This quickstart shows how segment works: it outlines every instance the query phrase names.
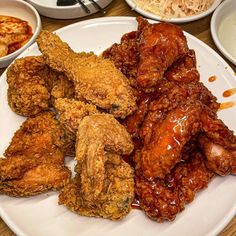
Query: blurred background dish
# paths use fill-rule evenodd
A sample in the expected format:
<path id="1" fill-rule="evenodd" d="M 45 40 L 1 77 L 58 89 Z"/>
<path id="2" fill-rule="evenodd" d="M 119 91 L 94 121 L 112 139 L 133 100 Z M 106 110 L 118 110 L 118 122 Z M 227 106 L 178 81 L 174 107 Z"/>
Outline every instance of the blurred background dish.
<path id="1" fill-rule="evenodd" d="M 8 46 L 6 50 L 10 50 L 6 54 L 2 54 L 2 57 L 0 57 L 0 68 L 3 68 L 7 66 L 22 52 L 34 42 L 38 35 L 41 29 L 41 20 L 39 15 L 35 8 L 29 4 L 24 1 L 18 0 L 0 0 L 0 13 L 2 32 L 0 39 L 0 47 Z M 13 34 L 20 29 L 16 28 L 21 24 L 13 23 L 7 23 L 3 21 L 7 19 L 11 21 L 18 21 L 26 25 L 27 24 L 26 30 L 30 29 L 31 36 L 26 40 L 22 40 L 18 39 L 17 43 L 10 39 L 10 36 L 6 34 L 7 30 Z M 10 44 L 6 44 L 7 41 Z M 15 50 L 11 49 L 15 47 Z"/>
<path id="2" fill-rule="evenodd" d="M 236 1 L 234 0 L 227 0 L 222 3 L 216 10 L 213 15 L 211 21 L 211 31 L 212 37 L 217 47 L 226 58 L 236 65 Z"/>
<path id="3" fill-rule="evenodd" d="M 57 6 L 57 0 L 26 0 L 27 2 L 31 4 L 38 10 L 41 15 L 52 18 L 59 19 L 71 19 L 78 18 L 90 15 L 99 11 L 99 9 L 98 4 L 102 9 L 104 8 L 112 2 L 112 0 L 76 0 L 77 2 L 76 4 L 67 6 Z M 91 12 L 86 12 L 86 8 L 90 11 Z"/>
<path id="4" fill-rule="evenodd" d="M 125 0 L 132 9 L 144 16 L 155 20 L 164 21 L 174 23 L 184 23 L 197 20 L 206 16 L 213 12 L 216 8 L 221 2 L 223 0 L 206 0 L 188 1 L 186 0 L 181 2 L 189 2 L 189 4 L 191 10 L 188 10 L 187 4 L 181 9 L 187 9 L 186 11 L 188 12 L 189 16 L 187 16 L 182 15 L 182 12 L 178 6 L 177 1 L 173 0 L 174 5 L 172 10 L 169 6 L 169 5 L 171 1 L 161 0 Z M 182 16 L 180 17 L 172 16 L 165 14 L 167 15 L 165 15 L 161 13 L 163 9 L 166 7 L 167 11 L 172 12 L 173 12 L 173 9 L 177 12 L 175 13 Z M 160 9 L 160 14 L 153 12 L 159 12 L 159 11 L 156 6 L 155 9 L 151 10 L 147 10 L 148 8 L 150 9 L 147 4 L 158 6 L 158 4 L 160 5 L 162 9 Z M 198 12 L 199 9 L 199 13 L 194 14 L 193 11 Z M 142 8 L 142 5 L 141 7 L 142 2 L 144 3 Z M 202 7 L 206 7 L 206 10 L 205 8 L 201 9 Z M 137 4 L 137 3 L 141 3 L 141 4 Z"/>

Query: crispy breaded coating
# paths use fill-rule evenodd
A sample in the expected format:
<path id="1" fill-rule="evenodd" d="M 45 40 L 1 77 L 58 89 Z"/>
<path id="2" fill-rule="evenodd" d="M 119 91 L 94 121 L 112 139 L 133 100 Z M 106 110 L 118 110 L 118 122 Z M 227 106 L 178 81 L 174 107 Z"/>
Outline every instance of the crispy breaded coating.
<path id="1" fill-rule="evenodd" d="M 70 98 L 74 97 L 74 87 L 73 82 L 69 81 L 66 76 L 61 73 L 56 72 L 51 70 L 45 63 L 42 56 L 30 56 L 23 58 L 17 59 L 9 68 L 7 72 L 8 92 L 8 101 L 9 105 L 13 111 L 20 115 L 27 116 L 32 116 L 37 114 L 42 111 L 48 110 L 55 98 L 66 97 Z"/>
<path id="2" fill-rule="evenodd" d="M 50 77 L 50 71 L 48 67 L 46 67 L 41 56 L 32 56 L 30 57 L 18 59 L 11 65 L 7 71 L 7 81 L 9 86 L 8 91 L 8 102 L 13 111 L 20 115 L 27 116 L 31 116 L 48 109 L 49 105 L 50 98 L 50 94 L 48 90 L 48 86 L 44 79 L 46 77 Z"/>
<path id="3" fill-rule="evenodd" d="M 81 184 L 79 174 L 68 184 L 62 189 L 59 195 L 59 204 L 63 204 L 70 210 L 81 215 L 99 217 L 106 218 L 114 220 L 118 220 L 123 218 L 130 212 L 131 208 L 131 204 L 134 198 L 134 190 L 133 171 L 128 164 L 121 159 L 119 155 L 113 154 L 113 159 L 116 159 L 116 161 L 108 159 L 105 166 L 105 179 L 106 179 L 103 183 L 103 189 L 100 193 L 98 197 L 95 201 L 86 201 L 81 193 Z M 81 167 L 77 167 L 77 171 L 78 173 Z"/>
<path id="4" fill-rule="evenodd" d="M 55 118 L 53 112 L 45 112 L 35 117 L 29 118 L 23 123 L 12 139 L 10 145 L 5 152 L 5 158 L 0 159 L 0 192 L 10 195 L 17 196 L 28 196 L 33 195 L 52 189 L 58 189 L 62 187 L 64 183 L 69 181 L 70 177 L 70 171 L 64 165 L 64 155 L 65 151 L 64 148 L 65 142 L 64 137 L 64 133 L 61 128 L 59 123 Z M 44 176 L 39 179 L 35 178 L 38 176 Z"/>
<path id="5" fill-rule="evenodd" d="M 112 115 L 104 114 L 96 114 L 85 117 L 80 123 L 77 135 L 76 152 L 76 156 L 77 164 L 76 169 L 77 174 L 74 180 L 61 191 L 59 198 L 59 203 L 65 205 L 70 209 L 82 215 L 89 216 L 97 216 L 105 218 L 109 218 L 114 220 L 122 218 L 129 213 L 134 196 L 134 188 L 133 171 L 129 164 L 122 160 L 120 155 L 129 154 L 133 151 L 133 145 L 130 136 L 122 125 L 118 123 Z"/>
<path id="6" fill-rule="evenodd" d="M 60 98 L 55 100 L 54 107 L 58 113 L 58 119 L 61 124 L 61 126 L 65 133 L 65 137 L 67 141 L 66 154 L 70 156 L 74 156 L 75 154 L 75 149 L 76 133 L 78 129 L 81 120 L 86 116 L 94 114 L 99 112 L 94 105 L 86 103 L 82 101 L 75 100 L 75 99 Z"/>
<path id="7" fill-rule="evenodd" d="M 41 51 L 46 62 L 51 68 L 57 71 L 65 73 L 69 80 L 73 81 L 75 85 L 76 93 L 78 95 L 97 106 L 108 111 L 118 117 L 123 118 L 132 113 L 136 108 L 135 98 L 132 89 L 129 84 L 128 80 L 115 66 L 110 60 L 104 59 L 93 54 L 78 54 L 72 51 L 71 48 L 56 35 L 47 31 L 42 31 L 37 41 L 40 51 Z"/>
<path id="8" fill-rule="evenodd" d="M 94 114 L 99 112 L 95 106 L 91 104 L 86 103 L 82 101 L 75 100 L 75 99 L 60 98 L 55 101 L 55 102 L 54 106 L 57 111 L 59 115 L 58 119 L 63 126 L 64 126 L 65 130 L 75 137 L 79 126 L 80 121 L 86 116 Z"/>
<path id="9" fill-rule="evenodd" d="M 49 163 L 43 163 L 25 172 L 22 178 L 18 179 L 8 180 L 0 182 L 0 193 L 6 194 L 10 196 L 19 197 L 31 196 L 36 195 L 49 190 L 58 190 L 62 188 L 69 181 L 71 174 L 70 170 L 65 166 L 61 164 Z"/>
<path id="10" fill-rule="evenodd" d="M 137 195 L 140 202 L 140 207 L 150 218 L 159 222 L 162 222 L 166 220 L 173 221 L 178 213 L 185 209 L 185 204 L 190 203 L 194 199 L 197 192 L 207 187 L 208 184 L 214 176 L 215 176 L 213 172 L 207 169 L 204 161 L 204 157 L 201 153 L 197 152 L 191 154 L 188 160 L 177 164 L 173 170 L 163 180 L 158 178 L 152 181 L 148 181 L 143 175 L 141 168 L 141 159 L 137 152 L 135 159 L 136 164 L 135 169 L 135 184 L 136 182 L 135 192 Z"/>

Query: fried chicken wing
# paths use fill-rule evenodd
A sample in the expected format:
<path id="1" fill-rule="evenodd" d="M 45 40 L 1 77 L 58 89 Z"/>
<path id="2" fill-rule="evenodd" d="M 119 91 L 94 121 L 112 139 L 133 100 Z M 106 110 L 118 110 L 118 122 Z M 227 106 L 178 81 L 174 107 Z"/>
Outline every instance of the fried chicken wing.
<path id="1" fill-rule="evenodd" d="M 78 95 L 97 106 L 108 111 L 118 117 L 123 118 L 132 113 L 136 108 L 135 97 L 133 96 L 133 92 L 126 77 L 120 72 L 110 60 L 104 59 L 93 54 L 78 54 L 72 51 L 68 45 L 62 41 L 58 36 L 47 31 L 42 31 L 37 41 L 39 48 L 42 53 L 45 60 L 48 65 L 55 70 L 65 73 L 70 80 L 74 82 L 77 96 Z"/>
<path id="2" fill-rule="evenodd" d="M 202 114 L 204 122 L 203 124 L 204 126 L 203 128 L 205 132 L 199 139 L 200 146 L 204 152 L 206 156 L 206 163 L 209 169 L 213 170 L 216 173 L 223 176 L 230 174 L 235 174 L 234 170 L 235 166 L 236 152 L 236 137 L 231 130 L 229 130 L 227 126 L 220 120 L 215 117 L 215 118 Z"/>
<path id="3" fill-rule="evenodd" d="M 116 121 L 113 116 L 109 115 L 101 114 L 97 114 L 85 117 L 80 124 L 77 135 L 76 154 L 76 159 L 79 163 L 83 161 L 84 168 L 82 168 L 81 177 L 82 191 L 86 199 L 90 200 L 94 200 L 99 194 L 102 190 L 104 179 L 104 164 L 106 161 L 106 152 L 116 153 L 121 155 L 130 154 L 133 149 L 133 145 L 130 136 L 123 126 Z"/>
<path id="4" fill-rule="evenodd" d="M 42 111 L 48 110 L 51 104 L 51 99 L 62 97 L 74 97 L 74 90 L 73 83 L 69 81 L 63 74 L 52 71 L 45 63 L 42 56 L 31 56 L 27 57 L 18 59 L 11 65 L 7 71 L 7 81 L 9 86 L 8 91 L 8 102 L 13 111 L 20 115 L 27 116 L 32 116 L 37 114 Z"/>
<path id="5" fill-rule="evenodd" d="M 169 66 L 183 55 L 188 52 L 188 48 L 186 39 L 181 28 L 175 25 L 170 24 L 166 23 L 158 23 L 156 24 L 147 24 L 144 28 L 139 38 L 139 62 L 137 74 L 137 81 L 139 86 L 145 89 L 149 89 L 153 87 L 157 86 L 162 79 L 165 72 Z M 137 21 L 139 22 L 146 21 L 142 18 L 138 16 Z"/>
<path id="6" fill-rule="evenodd" d="M 61 191 L 59 198 L 59 203 L 65 205 L 70 209 L 82 215 L 89 216 L 98 216 L 115 220 L 122 218 L 129 213 L 134 196 L 134 190 L 133 169 L 124 161 L 123 161 L 120 155 L 129 154 L 133 151 L 133 145 L 131 139 L 125 128 L 116 121 L 113 116 L 106 114 L 95 114 L 90 116 L 85 117 L 80 123 L 77 135 L 76 152 L 76 157 L 77 163 L 76 170 L 77 174 L 74 180 Z"/>
<path id="7" fill-rule="evenodd" d="M 0 192 L 10 195 L 17 196 L 29 196 L 48 190 L 61 188 L 63 184 L 69 180 L 70 176 L 70 172 L 64 165 L 64 152 L 65 154 L 64 145 L 65 145 L 64 134 L 59 125 L 52 112 L 45 112 L 35 117 L 29 118 L 22 124 L 20 128 L 15 134 L 9 146 L 5 152 L 5 158 L 0 159 Z M 35 178 L 40 175 L 44 176 L 39 179 Z"/>

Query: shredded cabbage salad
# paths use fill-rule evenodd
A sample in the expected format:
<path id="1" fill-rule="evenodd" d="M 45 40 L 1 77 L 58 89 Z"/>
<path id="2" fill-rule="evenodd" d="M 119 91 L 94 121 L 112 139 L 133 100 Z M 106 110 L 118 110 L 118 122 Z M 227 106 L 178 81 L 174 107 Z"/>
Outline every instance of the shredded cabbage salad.
<path id="1" fill-rule="evenodd" d="M 145 10 L 160 16 L 163 18 L 178 18 L 196 15 L 210 8 L 210 7 L 213 3 L 214 0 L 133 0 L 134 4 L 135 3 L 141 8 Z"/>

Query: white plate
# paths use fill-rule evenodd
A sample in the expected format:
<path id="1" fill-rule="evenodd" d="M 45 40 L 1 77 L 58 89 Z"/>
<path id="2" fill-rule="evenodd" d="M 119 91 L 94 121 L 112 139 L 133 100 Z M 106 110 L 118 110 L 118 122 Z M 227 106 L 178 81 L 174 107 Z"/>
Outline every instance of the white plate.
<path id="1" fill-rule="evenodd" d="M 162 21 L 170 22 L 175 23 L 184 23 L 197 20 L 202 18 L 208 15 L 214 11 L 216 7 L 220 4 L 222 0 L 215 0 L 211 7 L 207 10 L 199 14 L 187 17 L 175 18 L 162 19 L 164 18 L 155 14 L 145 10 L 137 6 L 137 4 L 132 0 L 125 0 L 131 8 L 142 15 L 155 20 Z"/>
<path id="2" fill-rule="evenodd" d="M 215 178 L 208 188 L 197 195 L 195 201 L 187 206 L 183 212 L 179 214 L 174 222 L 159 224 L 146 217 L 142 211 L 134 210 L 123 220 L 119 222 L 113 222 L 105 219 L 91 218 L 79 216 L 69 211 L 63 206 L 57 206 L 57 193 L 49 193 L 29 198 L 12 198 L 0 195 L 0 214 L 3 219 L 18 236 L 46 236 L 50 235 L 63 236 L 89 236 L 94 235 L 109 236 L 132 235 L 159 236 L 188 235 L 195 236 L 216 235 L 229 221 L 234 215 L 236 211 L 236 177 L 232 176 L 222 178 Z M 57 31 L 58 35 L 71 46 L 74 51 L 93 51 L 98 54 L 114 43 L 119 41 L 123 34 L 136 29 L 137 25 L 134 18 L 124 17 L 106 17 L 82 22 L 71 25 Z M 195 49 L 201 78 L 207 87 L 218 97 L 221 102 L 236 100 L 235 97 L 227 98 L 222 98 L 222 91 L 236 86 L 236 82 L 234 73 L 222 58 L 206 45 L 191 35 L 186 33 L 190 48 Z M 1 119 L 0 126 L 1 139 L 0 148 L 0 153 L 3 153 L 10 141 L 16 129 L 18 129 L 24 118 L 18 116 L 11 111 L 7 104 L 7 95 L 6 73 L 1 77 L 0 96 L 1 105 L 0 114 Z M 230 128 L 236 131 L 236 106 L 230 109 L 222 110 L 219 114 L 220 116 Z M 21 57 L 26 56 L 39 54 L 37 47 L 34 43 Z M 212 83 L 208 83 L 208 78 L 213 75 L 216 75 L 218 79 Z"/>
<path id="3" fill-rule="evenodd" d="M 38 10 L 41 15 L 52 18 L 59 19 L 71 19 L 84 17 L 95 13 L 99 11 L 99 9 L 93 4 L 88 0 L 81 0 L 84 4 L 90 11 L 90 13 L 87 13 L 79 3 L 74 5 L 68 6 L 57 6 L 56 4 L 57 0 L 26 0 L 27 2 L 31 4 Z M 101 6 L 101 8 L 104 8 L 109 5 L 112 1 L 113 0 L 94 0 L 95 2 Z"/>

